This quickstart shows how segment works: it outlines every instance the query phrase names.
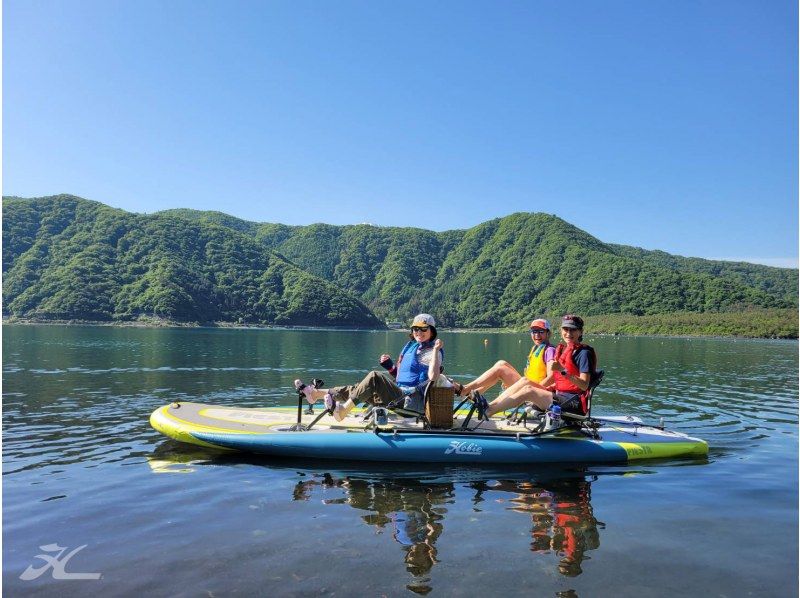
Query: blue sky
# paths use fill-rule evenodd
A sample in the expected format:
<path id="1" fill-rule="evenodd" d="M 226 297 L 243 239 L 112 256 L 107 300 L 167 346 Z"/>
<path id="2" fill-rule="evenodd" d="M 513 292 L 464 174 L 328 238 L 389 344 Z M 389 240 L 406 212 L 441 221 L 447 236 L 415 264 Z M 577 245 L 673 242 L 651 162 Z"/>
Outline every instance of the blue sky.
<path id="1" fill-rule="evenodd" d="M 3 194 L 29 197 L 67 192 L 139 213 L 177 207 L 220 210 L 251 221 L 307 224 L 315 222 L 415 226 L 437 230 L 464 228 L 519 211 L 554 213 L 605 241 L 701 257 L 746 259 L 796 267 L 798 248 L 797 3 L 786 1 L 473 1 L 465 2 L 112 0 L 4 0 L 3 5 Z"/>

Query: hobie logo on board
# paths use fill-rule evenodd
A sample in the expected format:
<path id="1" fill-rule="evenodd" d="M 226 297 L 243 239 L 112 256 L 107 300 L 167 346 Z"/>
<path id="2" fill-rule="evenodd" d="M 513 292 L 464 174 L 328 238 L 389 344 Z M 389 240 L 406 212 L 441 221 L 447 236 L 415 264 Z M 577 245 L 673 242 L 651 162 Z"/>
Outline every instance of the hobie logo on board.
<path id="1" fill-rule="evenodd" d="M 478 455 L 482 454 L 482 447 L 472 443 L 457 441 L 451 441 L 449 446 L 445 451 L 446 455 L 452 454 L 465 455 Z"/>

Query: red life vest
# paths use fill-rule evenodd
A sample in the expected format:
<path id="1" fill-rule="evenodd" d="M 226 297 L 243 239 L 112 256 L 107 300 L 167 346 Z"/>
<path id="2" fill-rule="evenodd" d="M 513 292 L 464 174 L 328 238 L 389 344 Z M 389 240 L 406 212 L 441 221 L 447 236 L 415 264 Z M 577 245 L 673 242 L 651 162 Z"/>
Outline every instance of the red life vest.
<path id="1" fill-rule="evenodd" d="M 580 343 L 576 343 L 568 345 L 561 343 L 556 347 L 556 359 L 565 369 L 569 375 L 578 377 L 581 374 L 576 361 L 577 354 L 583 350 L 588 350 L 590 370 L 590 383 L 595 376 L 597 365 L 597 360 L 595 351 L 591 346 Z M 586 414 L 587 408 L 588 389 L 586 392 L 570 381 L 568 377 L 559 372 L 555 372 L 555 388 L 557 392 L 575 394 L 580 395 L 582 410 Z"/>

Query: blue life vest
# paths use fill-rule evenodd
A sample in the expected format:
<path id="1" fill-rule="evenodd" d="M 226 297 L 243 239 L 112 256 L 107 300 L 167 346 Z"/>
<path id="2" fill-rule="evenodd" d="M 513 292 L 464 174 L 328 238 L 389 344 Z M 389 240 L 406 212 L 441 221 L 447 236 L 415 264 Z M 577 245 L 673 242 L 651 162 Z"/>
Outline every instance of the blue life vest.
<path id="1" fill-rule="evenodd" d="M 419 361 L 420 353 L 419 349 L 432 351 L 433 341 L 429 341 L 421 344 L 415 341 L 409 341 L 401 351 L 397 368 L 396 381 L 399 386 L 416 387 L 428 381 L 428 372 L 429 366 Z"/>

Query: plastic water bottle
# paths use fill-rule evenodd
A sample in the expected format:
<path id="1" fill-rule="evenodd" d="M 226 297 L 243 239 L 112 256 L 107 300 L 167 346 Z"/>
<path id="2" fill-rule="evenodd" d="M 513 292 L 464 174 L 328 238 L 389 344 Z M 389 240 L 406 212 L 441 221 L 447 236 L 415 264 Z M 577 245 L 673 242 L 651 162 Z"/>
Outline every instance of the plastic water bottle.
<path id="1" fill-rule="evenodd" d="M 561 422 L 561 406 L 553 404 L 555 405 L 551 405 L 548 415 L 549 415 L 549 429 L 555 429 L 559 427 Z"/>
<path id="2" fill-rule="evenodd" d="M 375 407 L 374 412 L 375 417 L 375 421 L 377 425 L 387 425 L 388 421 L 388 413 L 386 409 L 381 407 Z"/>

